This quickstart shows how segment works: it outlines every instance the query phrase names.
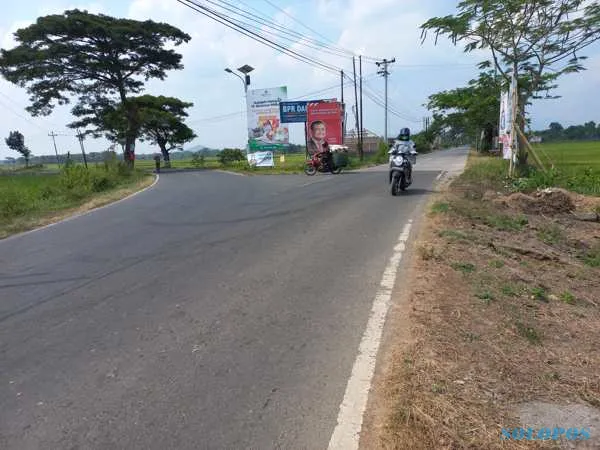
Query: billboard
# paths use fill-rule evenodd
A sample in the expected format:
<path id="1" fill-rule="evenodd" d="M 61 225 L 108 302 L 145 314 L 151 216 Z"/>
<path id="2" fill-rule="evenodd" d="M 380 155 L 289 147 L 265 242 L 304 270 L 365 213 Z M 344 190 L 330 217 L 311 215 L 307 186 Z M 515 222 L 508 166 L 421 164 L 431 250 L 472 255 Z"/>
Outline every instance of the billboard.
<path id="1" fill-rule="evenodd" d="M 280 102 L 280 115 L 282 123 L 291 123 L 306 122 L 306 113 L 307 101 L 295 101 L 291 102 Z"/>
<path id="2" fill-rule="evenodd" d="M 316 100 L 302 101 L 286 101 L 280 103 L 280 115 L 282 123 L 298 123 L 307 122 L 307 107 L 308 103 L 327 102 L 334 102 L 338 100 L 335 98 L 331 99 Z"/>
<path id="3" fill-rule="evenodd" d="M 249 153 L 247 156 L 248 162 L 251 165 L 258 167 L 274 167 L 274 156 L 272 151 L 262 151 L 260 152 Z"/>
<path id="4" fill-rule="evenodd" d="M 334 145 L 343 145 L 343 132 L 342 127 L 343 111 L 342 104 L 336 101 L 321 101 L 319 102 L 309 102 L 307 105 L 307 118 L 306 122 L 307 144 L 307 150 L 311 153 L 319 151 L 323 148 L 323 144 Z"/>
<path id="5" fill-rule="evenodd" d="M 273 88 L 250 90 L 247 94 L 248 128 L 248 152 L 251 153 L 259 151 L 265 151 L 281 149 L 289 143 L 289 134 L 288 127 L 282 124 L 280 118 L 280 102 L 287 99 L 287 86 Z"/>

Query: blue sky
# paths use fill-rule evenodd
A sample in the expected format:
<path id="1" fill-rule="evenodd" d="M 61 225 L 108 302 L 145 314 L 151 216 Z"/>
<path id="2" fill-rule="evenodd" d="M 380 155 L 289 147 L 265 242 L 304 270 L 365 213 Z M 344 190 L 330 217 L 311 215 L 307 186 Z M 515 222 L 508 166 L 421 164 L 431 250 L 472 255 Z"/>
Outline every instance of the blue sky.
<path id="1" fill-rule="evenodd" d="M 225 67 L 235 68 L 245 64 L 253 66 L 251 89 L 287 85 L 289 98 L 296 98 L 319 90 L 324 98 L 340 97 L 339 75 L 314 68 L 268 48 L 188 9 L 174 0 L 139 0 L 53 1 L 30 0 L 15 3 L 0 16 L 0 44 L 4 49 L 13 46 L 12 32 L 33 22 L 38 16 L 76 8 L 117 16 L 168 22 L 182 29 L 192 36 L 191 42 L 178 48 L 183 55 L 184 70 L 170 73 L 166 81 L 150 81 L 145 92 L 157 95 L 171 95 L 194 103 L 188 122 L 199 137 L 190 145 L 202 144 L 211 147 L 244 146 L 246 137 L 243 88 L 240 80 L 224 72 Z M 319 33 L 319 41 L 324 38 L 356 53 L 376 57 L 396 58 L 389 80 L 389 100 L 396 113 L 389 116 L 390 135 L 405 125 L 417 132 L 427 111 L 422 106 L 432 93 L 460 86 L 477 75 L 476 63 L 486 58 L 485 54 L 467 54 L 443 40 L 435 47 L 431 41 L 421 45 L 419 26 L 430 17 L 453 13 L 455 2 L 447 0 L 245 0 L 227 0 L 245 9 L 264 15 L 288 28 L 314 38 L 314 33 L 293 20 L 291 16 Z M 534 128 L 543 128 L 553 120 L 567 125 L 592 120 L 600 123 L 600 108 L 597 99 L 600 88 L 600 44 L 588 48 L 585 53 L 589 58 L 586 72 L 564 77 L 557 92 L 562 99 L 536 102 L 531 109 Z M 68 107 L 57 108 L 51 116 L 33 119 L 24 109 L 28 102 L 26 91 L 0 79 L 0 137 L 6 137 L 10 130 L 20 129 L 34 154 L 50 154 L 54 152 L 48 132 L 52 131 L 67 134 L 56 139 L 60 152 L 78 151 L 78 143 L 65 125 L 72 120 Z M 382 107 L 364 97 L 364 126 L 379 134 L 383 134 L 384 116 Z M 371 60 L 365 60 L 362 65 L 366 88 L 375 96 L 383 96 L 384 80 L 375 75 L 377 68 Z M 317 53 L 294 42 L 293 48 L 352 74 L 352 59 Z M 86 151 L 103 151 L 110 145 L 103 139 L 87 139 Z M 291 141 L 300 143 L 303 139 L 302 127 L 294 125 L 290 131 Z M 5 146 L 0 140 L 0 158 L 16 155 Z M 157 150 L 141 142 L 136 151 L 146 153 Z M 353 87 L 345 86 L 345 99 L 353 98 Z M 270 5 L 275 4 L 286 11 L 287 15 Z"/>

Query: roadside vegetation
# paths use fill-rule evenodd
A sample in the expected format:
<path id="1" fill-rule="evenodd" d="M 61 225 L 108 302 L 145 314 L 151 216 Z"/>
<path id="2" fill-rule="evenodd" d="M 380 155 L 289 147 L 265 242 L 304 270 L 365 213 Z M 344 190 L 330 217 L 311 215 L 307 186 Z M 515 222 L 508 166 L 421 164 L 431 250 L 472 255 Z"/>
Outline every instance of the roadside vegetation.
<path id="1" fill-rule="evenodd" d="M 506 161 L 472 153 L 465 172 L 431 200 L 426 221 L 416 244 L 410 277 L 414 281 L 398 306 L 405 325 L 392 326 L 396 335 L 378 398 L 384 403 L 378 435 L 372 442 L 373 448 L 553 448 L 557 442 L 500 441 L 501 428 L 561 426 L 557 421 L 576 420 L 571 426 L 586 427 L 600 422 L 600 235 L 598 222 L 593 219 L 600 213 L 600 197 L 585 196 L 557 188 L 544 190 L 551 185 L 546 178 L 535 174 L 527 180 L 508 180 Z M 570 143 L 574 156 L 556 170 L 567 170 L 568 167 L 583 167 L 575 155 L 585 160 L 595 151 L 592 168 L 600 163 L 600 145 Z M 578 191 L 599 195 L 600 170 L 584 176 L 575 185 Z M 571 419 L 559 415 L 568 404 L 573 412 Z M 554 181 L 569 183 L 571 178 L 559 176 Z M 562 151 L 560 146 L 547 151 Z"/>
<path id="2" fill-rule="evenodd" d="M 80 212 L 100 206 L 123 197 L 150 184 L 154 177 L 139 170 L 130 170 L 123 162 L 107 161 L 106 163 L 93 165 L 87 169 L 81 165 L 75 165 L 65 168 L 59 174 L 47 174 L 29 171 L 23 171 L 18 174 L 0 175 L 0 238 L 58 220 L 74 213 Z"/>

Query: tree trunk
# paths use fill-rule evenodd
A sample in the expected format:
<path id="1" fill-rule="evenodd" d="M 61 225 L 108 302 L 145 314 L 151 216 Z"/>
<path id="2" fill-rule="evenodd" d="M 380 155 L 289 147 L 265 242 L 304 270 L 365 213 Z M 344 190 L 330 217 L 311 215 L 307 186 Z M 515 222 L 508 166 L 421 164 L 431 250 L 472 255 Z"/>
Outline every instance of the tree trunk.
<path id="1" fill-rule="evenodd" d="M 128 105 L 124 87 L 122 83 L 119 87 L 119 92 L 122 104 L 126 106 L 127 116 L 127 125 L 124 155 L 124 160 L 131 170 L 134 168 L 135 154 L 135 142 L 137 134 L 137 126 L 135 118 L 135 113 L 130 105 Z"/>
<path id="2" fill-rule="evenodd" d="M 481 145 L 481 148 L 482 152 L 490 152 L 493 146 L 493 141 L 494 127 L 491 123 L 487 123 L 484 128 L 484 133 Z"/>
<path id="3" fill-rule="evenodd" d="M 129 166 L 130 170 L 134 168 L 135 154 L 135 136 L 128 133 L 125 144 L 124 157 L 125 163 Z"/>
<path id="4" fill-rule="evenodd" d="M 158 143 L 165 163 L 165 168 L 171 168 L 170 158 L 170 154 L 168 149 L 167 149 L 165 144 Z"/>
<path id="5" fill-rule="evenodd" d="M 524 139 L 518 132 L 517 135 L 518 148 L 515 168 L 518 175 L 522 177 L 529 175 L 529 168 L 527 163 L 528 157 L 527 147 Z M 519 96 L 519 104 L 517 110 L 517 124 L 521 131 L 525 134 L 525 114 L 524 110 L 527 99 L 523 96 Z"/>

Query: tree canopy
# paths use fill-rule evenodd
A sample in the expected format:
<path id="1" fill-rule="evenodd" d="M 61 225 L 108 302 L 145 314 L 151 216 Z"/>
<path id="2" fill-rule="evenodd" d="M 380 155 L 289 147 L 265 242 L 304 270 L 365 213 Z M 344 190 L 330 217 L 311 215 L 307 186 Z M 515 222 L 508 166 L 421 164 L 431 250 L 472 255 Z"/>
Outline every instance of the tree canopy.
<path id="1" fill-rule="evenodd" d="M 31 152 L 28 147 L 25 146 L 23 134 L 18 131 L 11 131 L 8 136 L 5 140 L 6 145 L 12 150 L 19 152 L 25 160 L 27 167 L 31 156 Z"/>
<path id="2" fill-rule="evenodd" d="M 600 2 L 587 0 L 463 0 L 457 6 L 457 14 L 432 18 L 421 26 L 423 41 L 427 38 L 429 31 L 434 33 L 436 42 L 440 36 L 447 36 L 454 44 L 465 43 L 463 51 L 490 50 L 492 62 L 484 62 L 480 67 L 493 67 L 509 82 L 513 74 L 518 79 L 518 110 L 517 119 L 520 129 L 524 130 L 525 118 L 525 107 L 531 98 L 553 98 L 549 92 L 556 87 L 556 81 L 561 75 L 584 70 L 583 61 L 587 58 L 579 52 L 600 38 Z M 517 156 L 519 167 L 524 168 L 528 157 L 522 142 Z"/>
<path id="3" fill-rule="evenodd" d="M 186 109 L 194 105 L 191 103 L 184 102 L 179 99 L 171 97 L 145 95 L 135 99 L 141 111 L 141 130 L 143 138 L 158 146 L 168 167 L 170 163 L 170 157 L 169 152 L 174 149 L 180 147 L 184 144 L 193 140 L 196 136 L 192 129 L 183 122 L 188 115 Z"/>
<path id="4" fill-rule="evenodd" d="M 177 46 L 190 40 L 190 36 L 173 26 L 148 20 L 144 21 L 116 18 L 101 14 L 97 15 L 75 9 L 60 14 L 44 16 L 37 19 L 36 23 L 16 31 L 15 36 L 18 45 L 12 49 L 3 49 L 0 56 L 0 71 L 7 80 L 19 86 L 27 88 L 31 103 L 27 109 L 33 115 L 49 115 L 57 104 L 68 104 L 72 97 L 78 97 L 77 107 L 82 108 L 115 97 L 125 106 L 129 95 L 141 92 L 145 81 L 152 78 L 165 79 L 167 70 L 182 69 L 181 55 L 166 45 Z M 130 112 L 128 109 L 126 137 L 126 154 L 132 151 L 137 131 Z"/>
<path id="5" fill-rule="evenodd" d="M 455 138 L 475 138 L 483 131 L 485 136 L 484 141 L 484 150 L 489 150 L 492 145 L 493 136 L 499 116 L 499 98 L 501 87 L 501 78 L 492 71 L 487 71 L 479 74 L 477 79 L 470 80 L 467 86 L 437 93 L 430 96 L 427 108 L 432 111 L 436 119 L 436 126 L 442 129 L 446 129 L 447 133 Z"/>
<path id="6" fill-rule="evenodd" d="M 527 97 L 539 92 L 549 90 L 556 86 L 552 83 L 562 74 L 576 72 L 584 69 L 582 62 L 586 57 L 578 54 L 581 50 L 600 39 L 600 3 L 583 0 L 464 0 L 458 4 L 456 15 L 432 18 L 422 25 L 423 40 L 429 31 L 434 32 L 436 42 L 440 35 L 447 36 L 454 43 L 465 42 L 464 52 L 482 49 L 490 51 L 495 68 L 509 81 L 514 70 L 518 76 L 524 76 L 520 86 Z"/>
<path id="7" fill-rule="evenodd" d="M 559 122 L 551 122 L 546 130 L 544 130 L 535 132 L 536 135 L 541 137 L 545 141 L 562 141 L 575 140 L 579 141 L 584 140 L 600 140 L 600 124 L 597 124 L 593 121 L 589 121 L 582 125 L 574 125 L 564 128 Z"/>

